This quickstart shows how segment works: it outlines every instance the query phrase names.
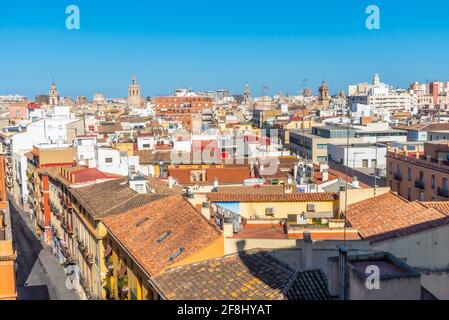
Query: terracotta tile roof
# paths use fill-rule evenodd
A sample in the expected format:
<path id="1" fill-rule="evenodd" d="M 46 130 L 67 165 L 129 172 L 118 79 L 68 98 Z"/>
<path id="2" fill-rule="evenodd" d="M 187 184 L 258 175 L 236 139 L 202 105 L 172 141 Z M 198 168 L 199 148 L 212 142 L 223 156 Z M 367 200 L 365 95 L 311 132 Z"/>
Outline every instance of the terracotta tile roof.
<path id="1" fill-rule="evenodd" d="M 167 180 L 163 180 L 153 177 L 147 177 L 147 182 L 150 188 L 157 194 L 168 194 L 166 195 L 182 194 L 183 192 L 183 188 L 179 186 L 174 186 L 171 188 L 169 187 L 168 182 Z"/>
<path id="2" fill-rule="evenodd" d="M 236 194 L 214 193 L 208 193 L 207 195 L 209 200 L 212 202 L 315 202 L 332 201 L 338 199 L 338 194 L 334 193 L 303 193 L 281 194 Z"/>
<path id="3" fill-rule="evenodd" d="M 112 134 L 118 131 L 123 131 L 123 128 L 120 122 L 102 122 L 98 127 L 98 132 L 101 134 Z"/>
<path id="4" fill-rule="evenodd" d="M 221 236 L 221 232 L 208 221 L 186 200 L 182 196 L 176 195 L 133 209 L 121 214 L 106 217 L 102 221 L 116 239 L 121 243 L 150 275 L 156 275 L 171 265 L 208 246 Z M 169 258 L 182 248 L 185 250 L 171 261 Z M 157 241 L 167 232 L 171 232 L 161 243 Z"/>
<path id="5" fill-rule="evenodd" d="M 216 178 L 220 184 L 242 184 L 244 180 L 251 178 L 250 170 L 248 166 L 225 166 L 222 168 L 205 168 L 206 176 L 206 181 L 200 182 L 192 182 L 190 179 L 190 173 L 192 170 L 195 171 L 196 169 L 183 169 L 173 168 L 169 169 L 169 175 L 176 179 L 178 183 L 183 185 L 196 184 L 212 184 Z"/>
<path id="6" fill-rule="evenodd" d="M 267 252 L 257 250 L 247 251 L 201 262 L 169 269 L 153 280 L 166 299 L 173 300 L 272 300 L 295 299 L 307 299 L 314 300 L 331 298 L 327 288 L 326 279 L 321 271 L 298 272 L 272 256 Z"/>
<path id="7" fill-rule="evenodd" d="M 170 164 L 171 162 L 171 152 L 154 152 L 151 150 L 140 150 L 142 151 L 138 151 L 139 161 L 140 165 L 147 165 L 156 163 L 160 161 L 164 161 L 165 164 Z"/>
<path id="8" fill-rule="evenodd" d="M 408 126 L 403 126 L 405 125 L 395 127 L 394 129 L 408 130 L 425 131 L 444 131 L 449 130 L 449 123 L 419 123 L 414 125 Z"/>
<path id="9" fill-rule="evenodd" d="M 162 198 L 168 195 L 143 194 L 139 194 L 128 186 L 127 178 L 122 178 L 94 184 L 88 186 L 76 188 L 71 188 L 71 193 L 77 200 L 93 217 L 98 219 L 109 215 L 118 214 Z"/>
<path id="10" fill-rule="evenodd" d="M 327 181 L 323 181 L 322 176 L 322 172 L 320 172 L 319 165 L 314 164 L 313 181 L 315 184 L 320 185 L 331 181 L 340 179 L 341 180 L 345 182 L 347 181 L 350 183 L 354 182 L 353 181 L 353 177 L 347 177 L 345 174 L 333 169 L 328 169 L 328 179 Z M 359 181 L 359 186 L 362 188 L 369 188 L 369 186 L 368 185 L 364 183 Z"/>
<path id="11" fill-rule="evenodd" d="M 219 186 L 218 191 L 219 193 L 228 194 L 285 194 L 285 188 L 286 186 L 282 185 L 256 185 L 254 186 Z M 298 193 L 296 186 L 292 184 L 293 185 L 288 185 L 291 189 L 293 193 Z"/>
<path id="12" fill-rule="evenodd" d="M 442 201 L 440 202 L 421 202 L 423 205 L 429 208 L 433 208 L 447 215 L 449 215 L 449 202 L 447 201 Z"/>
<path id="13" fill-rule="evenodd" d="M 427 229 L 449 224 L 449 216 L 431 207 L 429 207 L 418 202 L 409 202 L 395 194 L 390 192 L 383 195 L 353 204 L 348 207 L 347 218 L 349 223 L 358 230 L 362 238 L 375 242 L 387 240 L 393 238 L 401 237 L 420 232 Z"/>
<path id="14" fill-rule="evenodd" d="M 268 225 L 260 224 L 246 224 L 240 232 L 233 235 L 233 238 L 238 239 L 289 239 L 285 231 L 284 232 L 284 227 L 279 224 Z"/>

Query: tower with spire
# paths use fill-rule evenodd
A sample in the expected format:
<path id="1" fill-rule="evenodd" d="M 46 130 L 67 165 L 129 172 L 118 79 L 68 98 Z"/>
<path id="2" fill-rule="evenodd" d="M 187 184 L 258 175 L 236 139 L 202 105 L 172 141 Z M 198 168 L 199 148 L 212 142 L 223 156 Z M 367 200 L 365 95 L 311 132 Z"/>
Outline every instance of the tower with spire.
<path id="1" fill-rule="evenodd" d="M 331 98 L 330 96 L 329 89 L 328 85 L 326 81 L 323 81 L 319 88 L 319 94 L 318 98 L 320 106 L 326 108 L 329 106 Z"/>
<path id="2" fill-rule="evenodd" d="M 373 77 L 373 85 L 375 86 L 379 86 L 380 84 L 380 79 L 379 74 L 376 73 Z"/>
<path id="3" fill-rule="evenodd" d="M 57 89 L 57 87 L 54 81 L 53 81 L 51 85 L 50 91 L 49 94 L 49 103 L 51 106 L 55 106 L 59 105 L 60 102 L 60 98 L 59 93 Z"/>
<path id="4" fill-rule="evenodd" d="M 247 104 L 251 102 L 251 93 L 250 88 L 248 83 L 246 83 L 245 87 L 244 98 L 244 102 Z"/>
<path id="5" fill-rule="evenodd" d="M 128 106 L 131 107 L 141 107 L 141 98 L 140 87 L 137 83 L 135 74 L 133 74 L 132 77 L 132 82 L 130 86 L 129 84 L 128 91 Z"/>

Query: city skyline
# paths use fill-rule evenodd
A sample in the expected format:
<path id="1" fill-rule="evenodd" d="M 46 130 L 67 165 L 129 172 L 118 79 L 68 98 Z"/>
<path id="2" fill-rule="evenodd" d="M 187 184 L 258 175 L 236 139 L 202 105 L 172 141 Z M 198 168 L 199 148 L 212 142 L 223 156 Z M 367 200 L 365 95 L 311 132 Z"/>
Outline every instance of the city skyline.
<path id="1" fill-rule="evenodd" d="M 391 3 L 382 0 L 375 3 L 380 9 L 381 30 L 368 30 L 365 26 L 367 1 L 323 2 L 318 4 L 288 1 L 277 3 L 239 3 L 233 0 L 227 7 L 201 1 L 185 4 L 176 1 L 169 4 L 151 4 L 132 1 L 126 4 L 89 2 L 81 0 L 75 3 L 80 9 L 80 30 L 67 30 L 65 26 L 67 1 L 36 3 L 29 1 L 18 3 L 1 3 L 0 8 L 0 35 L 9 48 L 0 53 L 1 68 L 3 76 L 0 82 L 0 94 L 19 94 L 31 97 L 48 91 L 48 84 L 55 78 L 62 96 L 92 96 L 96 92 L 102 92 L 109 97 L 125 97 L 131 74 L 136 73 L 144 96 L 166 94 L 179 87 L 188 87 L 201 90 L 227 89 L 234 93 L 242 93 L 245 83 L 249 81 L 254 95 L 261 95 L 263 86 L 268 85 L 270 96 L 279 92 L 295 94 L 301 89 L 303 78 L 309 79 L 306 86 L 316 90 L 321 81 L 327 80 L 332 93 L 347 89 L 348 84 L 369 81 L 373 73 L 379 73 L 385 82 L 397 87 L 407 87 L 410 82 L 448 78 L 449 66 L 436 62 L 443 61 L 449 45 L 440 40 L 449 36 L 449 23 L 444 16 L 449 4 L 438 0 L 438 6 L 432 7 L 398 1 Z M 14 13 L 20 13 L 21 19 L 14 19 Z"/>

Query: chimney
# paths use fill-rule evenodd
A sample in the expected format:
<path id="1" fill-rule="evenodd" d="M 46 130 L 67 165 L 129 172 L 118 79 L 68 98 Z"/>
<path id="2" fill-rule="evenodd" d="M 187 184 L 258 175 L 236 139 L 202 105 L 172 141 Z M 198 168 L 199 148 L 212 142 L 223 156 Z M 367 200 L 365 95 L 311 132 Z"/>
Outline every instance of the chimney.
<path id="1" fill-rule="evenodd" d="M 207 202 L 203 202 L 201 208 L 201 213 L 206 219 L 210 220 L 211 216 L 210 211 L 210 204 Z"/>
<path id="2" fill-rule="evenodd" d="M 217 190 L 218 190 L 219 184 L 218 179 L 216 178 L 214 178 L 213 188 Z"/>
<path id="3" fill-rule="evenodd" d="M 293 192 L 293 186 L 290 184 L 286 185 L 284 187 L 284 193 L 287 194 L 292 194 Z"/>
<path id="4" fill-rule="evenodd" d="M 234 234 L 233 229 L 233 224 L 231 223 L 223 223 L 223 234 L 225 238 L 232 238 Z"/>
<path id="5" fill-rule="evenodd" d="M 358 179 L 358 178 L 359 177 L 355 176 L 354 175 L 352 184 L 354 188 L 359 188 L 360 186 Z"/>
<path id="6" fill-rule="evenodd" d="M 173 188 L 176 183 L 175 179 L 173 177 L 169 176 L 168 180 L 168 184 L 169 188 Z"/>
<path id="7" fill-rule="evenodd" d="M 298 164 L 296 163 L 295 162 L 294 169 L 294 175 L 293 177 L 296 184 L 297 178 L 298 168 Z"/>
<path id="8" fill-rule="evenodd" d="M 301 270 L 304 271 L 313 269 L 313 242 L 312 240 L 310 231 L 304 231 L 303 233 L 303 237 L 301 255 Z"/>
<path id="9" fill-rule="evenodd" d="M 323 182 L 327 182 L 329 179 L 329 175 L 327 170 L 323 170 L 325 171 L 322 171 L 322 180 Z"/>

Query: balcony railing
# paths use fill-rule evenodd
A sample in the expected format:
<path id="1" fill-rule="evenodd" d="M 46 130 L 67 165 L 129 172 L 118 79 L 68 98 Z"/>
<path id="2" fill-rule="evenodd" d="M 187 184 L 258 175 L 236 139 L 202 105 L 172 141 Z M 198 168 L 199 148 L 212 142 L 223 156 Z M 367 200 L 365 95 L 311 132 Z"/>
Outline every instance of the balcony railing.
<path id="1" fill-rule="evenodd" d="M 416 188 L 424 190 L 425 188 L 425 184 L 423 180 L 416 180 L 415 182 L 415 186 Z"/>
<path id="2" fill-rule="evenodd" d="M 449 190 L 446 188 L 444 188 L 438 187 L 437 192 L 438 196 L 446 198 L 449 198 Z"/>
<path id="3" fill-rule="evenodd" d="M 398 181 L 402 181 L 402 175 L 397 173 L 395 174 L 394 175 L 394 179 Z"/>

